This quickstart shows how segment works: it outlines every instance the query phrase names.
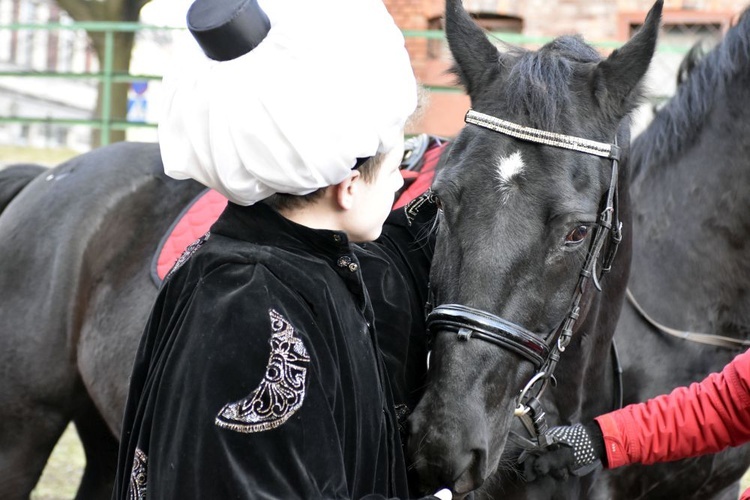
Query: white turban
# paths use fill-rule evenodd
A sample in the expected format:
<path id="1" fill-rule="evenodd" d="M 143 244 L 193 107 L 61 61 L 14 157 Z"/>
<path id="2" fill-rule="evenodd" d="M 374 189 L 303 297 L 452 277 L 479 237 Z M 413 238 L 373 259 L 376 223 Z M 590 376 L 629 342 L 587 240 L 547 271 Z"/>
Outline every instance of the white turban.
<path id="1" fill-rule="evenodd" d="M 159 124 L 159 141 L 166 174 L 177 179 L 191 178 L 220 192 L 235 203 L 250 205 L 276 192 L 303 195 L 322 187 L 339 183 L 347 177 L 358 159 L 390 150 L 403 133 L 404 124 L 416 107 L 416 84 L 402 35 L 380 0 L 267 0 L 258 2 L 269 17 L 271 28 L 266 38 L 250 52 L 233 60 L 219 62 L 206 57 L 193 39 L 190 54 L 164 77 L 165 106 Z"/>

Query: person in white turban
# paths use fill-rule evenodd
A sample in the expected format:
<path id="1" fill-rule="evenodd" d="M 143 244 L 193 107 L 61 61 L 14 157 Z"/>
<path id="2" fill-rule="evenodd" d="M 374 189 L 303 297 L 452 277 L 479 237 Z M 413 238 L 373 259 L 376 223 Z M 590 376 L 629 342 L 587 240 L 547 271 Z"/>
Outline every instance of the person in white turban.
<path id="1" fill-rule="evenodd" d="M 117 500 L 154 498 L 251 499 L 405 498 L 410 495 L 400 429 L 423 384 L 426 345 L 423 314 L 432 249 L 431 240 L 415 241 L 430 226 L 436 210 L 428 195 L 405 211 L 389 213 L 397 189 L 402 185 L 403 127 L 416 105 L 416 85 L 402 36 L 380 0 L 197 0 L 188 13 L 188 25 L 201 50 L 190 50 L 165 77 L 166 103 L 158 131 L 165 172 L 178 179 L 193 179 L 227 196 L 229 204 L 209 232 L 189 247 L 166 277 L 145 329 L 134 364 L 125 415 L 113 498 Z M 442 490 L 438 498 L 450 498 L 450 491 Z"/>
<path id="2" fill-rule="evenodd" d="M 250 205 L 274 193 L 303 194 L 341 182 L 355 165 L 358 158 L 367 158 L 399 147 L 405 123 L 417 106 L 416 84 L 402 35 L 380 0 L 325 0 L 274 0 L 260 3 L 270 20 L 270 32 L 253 50 L 231 60 L 217 61 L 203 54 L 195 44 L 164 78 L 165 107 L 159 126 L 159 139 L 166 173 L 178 179 L 192 178 L 218 191 L 237 204 Z"/>

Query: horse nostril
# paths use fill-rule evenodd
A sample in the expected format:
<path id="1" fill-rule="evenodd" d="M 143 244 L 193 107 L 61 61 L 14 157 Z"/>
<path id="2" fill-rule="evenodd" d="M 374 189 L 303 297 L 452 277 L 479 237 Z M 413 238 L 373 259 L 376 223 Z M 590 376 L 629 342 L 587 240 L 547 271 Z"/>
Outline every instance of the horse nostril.
<path id="1" fill-rule="evenodd" d="M 467 466 L 455 480 L 453 489 L 456 493 L 463 494 L 467 493 L 480 487 L 483 483 L 486 476 L 486 451 L 482 449 L 474 449 L 471 453 L 471 458 Z"/>

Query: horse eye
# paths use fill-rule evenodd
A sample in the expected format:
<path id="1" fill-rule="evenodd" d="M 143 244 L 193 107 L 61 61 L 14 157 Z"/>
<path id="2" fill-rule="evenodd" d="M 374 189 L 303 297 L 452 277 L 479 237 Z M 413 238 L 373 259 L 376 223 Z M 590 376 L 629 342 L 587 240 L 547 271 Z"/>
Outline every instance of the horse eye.
<path id="1" fill-rule="evenodd" d="M 586 237 L 588 233 L 589 227 L 586 225 L 579 225 L 574 229 L 567 234 L 565 240 L 565 245 L 575 245 L 581 243 Z"/>

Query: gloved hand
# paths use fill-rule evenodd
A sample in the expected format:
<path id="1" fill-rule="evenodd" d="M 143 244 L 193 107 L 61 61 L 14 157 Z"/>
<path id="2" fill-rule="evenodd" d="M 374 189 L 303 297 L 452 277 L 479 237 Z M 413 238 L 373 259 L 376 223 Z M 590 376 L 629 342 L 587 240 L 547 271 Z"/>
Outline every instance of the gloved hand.
<path id="1" fill-rule="evenodd" d="M 549 475 L 558 480 L 566 480 L 569 475 L 582 476 L 588 474 L 601 467 L 603 462 L 606 464 L 606 456 L 603 438 L 601 430 L 595 421 L 585 425 L 577 424 L 570 426 L 562 426 L 550 428 L 545 434 L 553 442 L 550 446 L 530 452 L 522 461 L 524 477 L 528 481 L 532 481 L 541 476 Z"/>

